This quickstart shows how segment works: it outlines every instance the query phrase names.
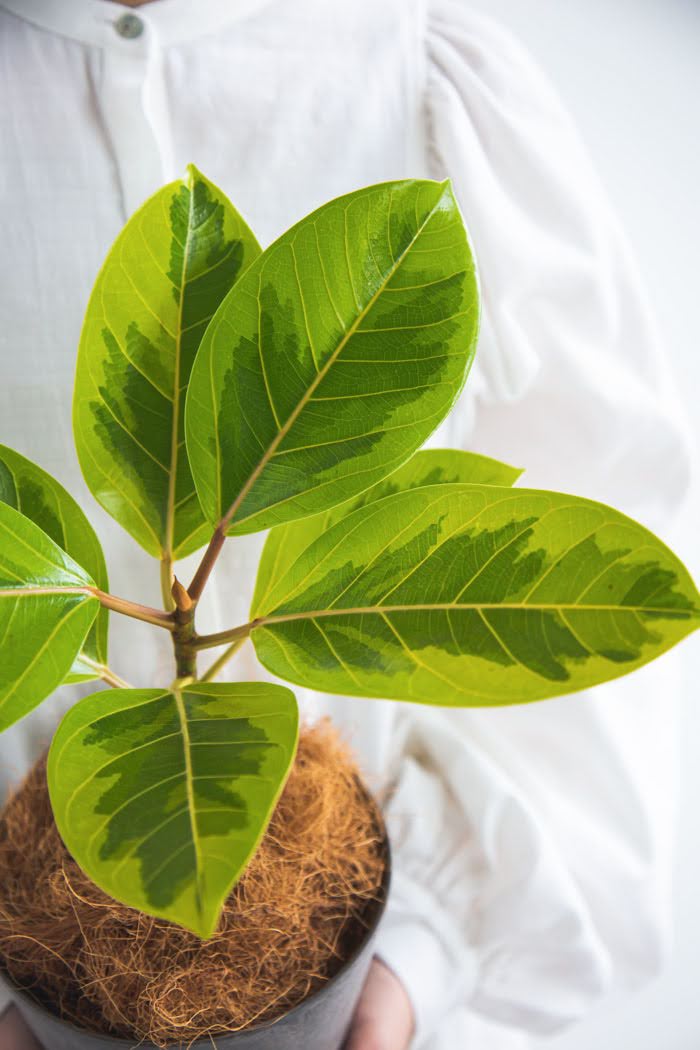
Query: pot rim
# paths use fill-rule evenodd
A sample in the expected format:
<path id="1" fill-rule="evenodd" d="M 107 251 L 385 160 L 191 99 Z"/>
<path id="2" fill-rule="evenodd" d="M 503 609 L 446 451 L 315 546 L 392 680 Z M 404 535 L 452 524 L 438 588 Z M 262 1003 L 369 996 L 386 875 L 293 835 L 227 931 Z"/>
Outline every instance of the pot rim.
<path id="1" fill-rule="evenodd" d="M 375 906 L 371 920 L 366 927 L 364 936 L 334 974 L 324 983 L 299 1003 L 273 1020 L 252 1025 L 244 1028 L 224 1030 L 199 1038 L 195 1042 L 174 1044 L 167 1050 L 179 1050 L 182 1046 L 197 1050 L 197 1046 L 214 1045 L 211 1040 L 216 1038 L 257 1032 L 274 1027 L 277 1023 L 290 1017 L 321 996 L 332 983 L 351 967 L 376 932 L 385 911 L 392 879 L 392 851 L 386 825 L 380 806 L 362 780 L 358 778 L 363 791 L 373 806 L 382 840 L 385 864 L 379 895 L 372 901 Z M 33 1008 L 38 1009 L 49 1015 L 57 1023 L 79 1035 L 87 1034 L 104 1042 L 105 1047 L 135 1050 L 140 1046 L 147 1045 L 147 1040 L 143 1039 L 136 1043 L 120 1037 L 90 1030 L 63 1018 L 31 994 L 31 989 L 18 986 L 0 963 L 0 979 L 6 984 L 12 995 Z M 209 1039 L 208 1045 L 203 1039 Z"/>

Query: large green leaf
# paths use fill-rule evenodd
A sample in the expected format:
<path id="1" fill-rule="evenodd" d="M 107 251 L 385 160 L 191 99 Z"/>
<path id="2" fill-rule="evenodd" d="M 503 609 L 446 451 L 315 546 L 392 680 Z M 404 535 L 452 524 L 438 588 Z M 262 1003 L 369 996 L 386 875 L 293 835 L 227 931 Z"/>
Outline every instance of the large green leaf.
<path id="1" fill-rule="evenodd" d="M 285 574 L 296 559 L 313 541 L 341 519 L 361 507 L 397 492 L 428 485 L 455 483 L 474 483 L 510 486 L 521 476 L 522 470 L 483 455 L 460 450 L 444 449 L 421 450 L 390 476 L 351 500 L 324 513 L 284 524 L 270 531 L 264 547 L 259 566 L 254 599 L 255 607 L 262 606 L 270 589 Z"/>
<path id="2" fill-rule="evenodd" d="M 230 534 L 251 532 L 326 510 L 378 482 L 408 459 L 450 410 L 462 386 L 474 352 L 479 317 L 477 280 L 466 233 L 450 185 L 426 181 L 406 181 L 370 187 L 330 202 L 297 224 L 264 252 L 227 296 L 203 338 L 187 394 L 186 435 L 191 465 L 203 509 L 213 525 L 221 520 Z"/>
<path id="3" fill-rule="evenodd" d="M 0 731 L 4 730 L 32 710 L 65 679 L 98 613 L 99 604 L 88 588 L 94 586 L 93 580 L 35 524 L 8 504 L 0 501 L 0 692 Z"/>
<path id="4" fill-rule="evenodd" d="M 575 691 L 624 674 L 659 655 L 699 625 L 699 597 L 690 577 L 675 555 L 643 527 L 608 507 L 584 499 L 552 493 L 474 485 L 437 485 L 395 494 L 352 513 L 315 541 L 251 614 L 259 621 L 252 634 L 258 655 L 265 667 L 284 678 L 324 691 L 455 705 L 484 705 L 523 702 Z"/>
<path id="5" fill-rule="evenodd" d="M 0 445 L 0 501 L 14 508 L 33 521 L 64 551 L 87 572 L 101 590 L 108 591 L 108 577 L 103 553 L 97 536 L 79 505 L 57 481 L 36 465 L 15 451 Z M 85 681 L 99 677 L 98 669 L 94 665 L 107 665 L 108 610 L 101 607 L 98 615 L 67 678 L 68 682 Z"/>
<path id="6" fill-rule="evenodd" d="M 208 321 L 238 276 L 261 251 L 252 233 L 222 192 L 191 166 L 185 180 L 171 183 L 152 196 L 128 222 L 107 257 L 90 298 L 79 349 L 74 402 L 74 431 L 79 460 L 87 482 L 96 499 L 152 555 L 181 557 L 203 545 L 209 534 L 198 502 L 184 446 L 183 422 L 185 393 L 193 361 Z"/>
<path id="7" fill-rule="evenodd" d="M 112 897 L 147 913 L 169 919 L 205 938 L 214 933 L 222 904 L 252 856 L 266 828 L 295 756 L 299 717 L 294 695 L 284 687 L 263 683 L 230 684 L 194 684 L 180 691 L 123 689 L 93 695 L 75 705 L 64 718 L 54 738 L 48 760 L 48 782 L 56 823 L 67 847 L 84 871 Z"/>

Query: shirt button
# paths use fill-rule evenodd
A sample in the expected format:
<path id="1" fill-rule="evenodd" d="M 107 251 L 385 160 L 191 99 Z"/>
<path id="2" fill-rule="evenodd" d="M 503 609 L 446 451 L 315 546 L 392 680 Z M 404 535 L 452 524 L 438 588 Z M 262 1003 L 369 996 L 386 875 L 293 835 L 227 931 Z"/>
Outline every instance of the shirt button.
<path id="1" fill-rule="evenodd" d="M 125 39 L 134 39 L 140 37 L 144 30 L 144 24 L 142 19 L 135 15 L 127 13 L 119 17 L 114 24 L 116 32 Z"/>

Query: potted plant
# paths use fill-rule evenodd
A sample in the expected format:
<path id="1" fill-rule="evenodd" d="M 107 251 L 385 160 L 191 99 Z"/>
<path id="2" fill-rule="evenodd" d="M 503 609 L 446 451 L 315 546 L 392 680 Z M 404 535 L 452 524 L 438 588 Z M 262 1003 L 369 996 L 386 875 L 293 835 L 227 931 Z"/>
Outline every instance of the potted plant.
<path id="1" fill-rule="evenodd" d="M 59 724 L 48 755 L 47 781 L 56 826 L 77 870 L 132 916 L 155 916 L 174 937 L 212 939 L 231 891 L 254 859 L 294 763 L 298 736 L 297 702 L 289 688 L 269 683 L 217 683 L 213 679 L 248 638 L 266 670 L 288 682 L 330 693 L 459 706 L 523 703 L 576 691 L 629 672 L 664 652 L 698 626 L 698 593 L 680 560 L 648 530 L 613 509 L 580 497 L 512 487 L 520 471 L 480 456 L 452 450 L 417 451 L 455 403 L 473 359 L 479 322 L 479 288 L 468 238 L 449 183 L 410 180 L 369 187 L 330 202 L 297 224 L 264 251 L 223 193 L 191 166 L 185 179 L 161 189 L 130 219 L 104 262 L 88 306 L 78 357 L 74 406 L 74 437 L 85 480 L 98 501 L 160 565 L 164 608 L 148 608 L 110 593 L 100 544 L 80 508 L 56 481 L 12 450 L 0 449 L 0 730 L 18 721 L 63 683 L 101 679 L 112 687 L 78 701 Z M 281 1019 L 216 1039 L 220 1047 L 339 1049 L 372 948 L 369 932 L 336 979 Z M 249 621 L 211 635 L 197 632 L 197 608 L 225 541 L 267 529 Z M 156 689 L 130 688 L 107 663 L 108 614 L 128 615 L 172 636 L 175 662 L 173 680 Z M 66 1027 L 52 1011 L 18 996 L 21 1005 L 51 1047 L 132 1046 L 132 1041 Z M 173 574 L 174 562 L 202 548 L 203 555 L 188 587 Z M 200 658 L 219 646 L 222 653 L 203 671 Z M 192 1028 L 170 1045 L 192 1043 Z"/>

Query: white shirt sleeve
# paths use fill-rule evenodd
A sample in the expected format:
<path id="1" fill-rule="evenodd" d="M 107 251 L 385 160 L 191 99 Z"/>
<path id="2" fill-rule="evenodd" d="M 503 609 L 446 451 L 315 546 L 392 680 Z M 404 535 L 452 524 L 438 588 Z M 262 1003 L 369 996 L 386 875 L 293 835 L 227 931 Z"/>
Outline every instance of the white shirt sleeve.
<path id="1" fill-rule="evenodd" d="M 401 710 L 397 748 L 398 787 L 387 810 L 395 842 L 396 885 L 380 937 L 379 953 L 404 981 L 414 1004 L 418 1025 L 415 1047 L 455 1046 L 455 1019 L 470 1012 L 531 1033 L 550 1033 L 584 1014 L 600 995 L 633 986 L 657 972 L 665 950 L 673 798 L 673 735 L 677 678 L 673 655 L 627 678 L 561 700 L 489 711 Z M 611 503 L 668 538 L 689 482 L 689 455 L 683 418 L 650 322 L 633 261 L 572 123 L 542 73 L 508 34 L 457 0 L 437 0 L 429 11 L 426 106 L 433 175 L 451 178 L 474 242 L 481 277 L 485 317 L 475 368 L 451 422 L 451 443 L 485 452 L 526 467 L 526 484 L 574 492 Z"/>

